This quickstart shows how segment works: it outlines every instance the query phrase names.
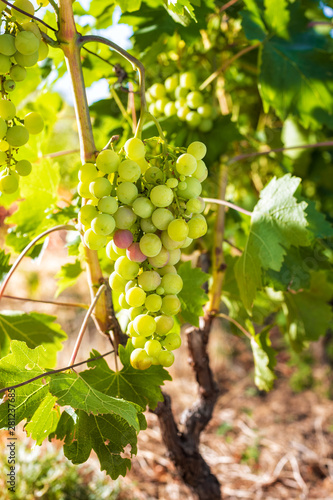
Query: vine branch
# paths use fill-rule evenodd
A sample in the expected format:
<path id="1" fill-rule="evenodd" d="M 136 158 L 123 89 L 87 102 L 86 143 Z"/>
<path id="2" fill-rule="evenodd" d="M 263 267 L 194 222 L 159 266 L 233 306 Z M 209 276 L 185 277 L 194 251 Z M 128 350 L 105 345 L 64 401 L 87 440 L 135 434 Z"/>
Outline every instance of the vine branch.
<path id="1" fill-rule="evenodd" d="M 34 299 L 31 298 L 17 297 L 9 295 L 2 295 L 3 298 L 6 299 L 22 301 L 27 302 L 31 302 L 49 304 L 57 306 L 72 307 L 76 307 L 86 309 L 90 308 L 87 304 L 70 302 L 53 301 Z"/>
<path id="2" fill-rule="evenodd" d="M 9 390 L 15 389 L 21 387 L 41 378 L 65 371 L 79 366 L 105 357 L 110 354 L 111 354 L 115 351 L 113 350 L 94 358 L 90 358 L 88 359 L 66 367 L 49 371 L 43 373 L 35 377 L 21 383 L 1 389 L 0 390 L 0 394 L 1 394 Z"/>

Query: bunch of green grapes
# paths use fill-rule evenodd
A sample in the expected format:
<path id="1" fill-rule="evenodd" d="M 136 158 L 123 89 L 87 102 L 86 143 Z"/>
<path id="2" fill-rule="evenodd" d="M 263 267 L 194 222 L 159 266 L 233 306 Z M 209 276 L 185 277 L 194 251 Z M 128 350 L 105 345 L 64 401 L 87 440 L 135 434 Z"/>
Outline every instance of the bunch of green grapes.
<path id="1" fill-rule="evenodd" d="M 197 79 L 194 72 L 189 71 L 179 75 L 175 74 L 167 78 L 164 83 L 154 83 L 148 90 L 149 112 L 156 117 L 163 116 L 169 117 L 176 116 L 182 121 L 186 123 L 190 129 L 197 129 L 202 132 L 209 132 L 213 127 L 213 120 L 216 118 L 217 114 L 210 101 L 211 100 L 209 92 L 196 90 L 197 86 Z"/>
<path id="2" fill-rule="evenodd" d="M 16 84 L 23 81 L 27 75 L 26 67 L 32 67 L 39 61 L 45 59 L 48 54 L 48 46 L 42 39 L 42 34 L 35 22 L 30 20 L 27 16 L 13 9 L 9 10 L 6 5 L 2 3 L 2 9 L 6 9 L 6 31 L 0 35 L 0 80 L 1 84 L 0 113 L 0 191 L 5 194 L 12 194 L 18 189 L 20 176 L 28 176 L 32 169 L 30 161 L 24 159 L 17 161 L 15 155 L 20 147 L 28 142 L 30 134 L 39 134 L 44 128 L 43 119 L 39 113 L 34 112 L 28 113 L 22 120 L 17 116 L 16 108 L 10 97 L 15 93 Z M 13 5 L 33 15 L 34 8 L 30 0 L 16 0 Z M 11 17 L 7 17 L 10 12 Z"/>
<path id="3" fill-rule="evenodd" d="M 181 249 L 189 246 L 193 239 L 202 237 L 207 231 L 206 219 L 202 214 L 206 205 L 200 196 L 202 189 L 201 183 L 207 176 L 207 168 L 203 160 L 207 147 L 201 142 L 194 142 L 187 148 L 174 148 L 165 144 L 161 145 L 153 138 L 144 143 L 137 137 L 127 141 L 119 153 L 109 149 L 101 151 L 96 158 L 96 163 L 85 163 L 79 171 L 79 195 L 88 200 L 79 211 L 79 222 L 83 225 L 85 245 L 96 251 L 106 245 L 106 254 L 114 263 L 114 269 L 109 279 L 111 289 L 119 294 L 119 304 L 122 309 L 127 309 L 129 321 L 127 331 L 135 348 L 131 355 L 131 365 L 138 369 L 145 369 L 152 365 L 171 366 L 174 360 L 173 350 L 181 346 L 180 334 L 173 332 L 174 316 L 181 310 L 181 304 L 178 295 L 183 286 L 182 278 L 178 275 L 176 266 L 181 256 Z M 153 143 L 157 144 L 154 155 L 147 154 Z"/>

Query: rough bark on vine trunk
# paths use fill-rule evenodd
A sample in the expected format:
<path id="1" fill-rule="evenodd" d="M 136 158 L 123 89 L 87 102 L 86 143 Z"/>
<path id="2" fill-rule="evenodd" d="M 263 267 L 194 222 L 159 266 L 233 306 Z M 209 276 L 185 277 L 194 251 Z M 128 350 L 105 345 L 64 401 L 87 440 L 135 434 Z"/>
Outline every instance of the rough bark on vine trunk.
<path id="1" fill-rule="evenodd" d="M 167 448 L 169 456 L 186 485 L 190 487 L 199 500 L 221 500 L 220 485 L 216 477 L 212 474 L 209 466 L 199 452 L 199 445 L 200 435 L 212 417 L 213 410 L 218 396 L 218 389 L 210 369 L 207 351 L 207 345 L 213 319 L 210 315 L 201 320 L 200 328 L 192 327 L 186 331 L 189 351 L 191 358 L 191 364 L 195 372 L 197 381 L 199 385 L 199 398 L 191 408 L 183 413 L 181 420 L 184 430 L 180 431 L 174 419 L 171 407 L 171 398 L 164 393 L 164 402 L 160 403 L 154 412 L 158 417 L 163 441 Z"/>

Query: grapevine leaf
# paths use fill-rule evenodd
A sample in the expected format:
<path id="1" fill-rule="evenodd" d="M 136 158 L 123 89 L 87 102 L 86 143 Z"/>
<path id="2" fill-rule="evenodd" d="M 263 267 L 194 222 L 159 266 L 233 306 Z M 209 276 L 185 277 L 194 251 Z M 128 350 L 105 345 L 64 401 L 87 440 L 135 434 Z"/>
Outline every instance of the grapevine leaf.
<path id="1" fill-rule="evenodd" d="M 202 287 L 202 285 L 208 280 L 208 275 L 198 268 L 192 268 L 190 261 L 180 265 L 178 269 L 178 273 L 181 277 L 183 281 L 183 287 L 178 296 L 181 302 L 181 308 L 182 306 L 181 314 L 184 320 L 195 326 L 199 326 L 199 317 L 203 315 L 203 305 L 208 301 L 208 297 Z"/>
<path id="2" fill-rule="evenodd" d="M 114 397 L 119 397 L 137 404 L 144 410 L 148 404 L 151 409 L 155 409 L 159 401 L 163 401 L 163 397 L 161 391 L 160 386 L 164 384 L 164 380 L 172 380 L 167 371 L 160 366 L 152 366 L 148 369 L 143 371 L 134 369 L 130 364 L 130 355 L 133 349 L 130 341 L 128 341 L 126 348 L 119 346 L 119 356 L 123 367 L 118 373 L 111 370 L 104 359 L 89 362 L 88 366 L 94 367 L 92 369 L 82 372 L 81 375 L 93 388 Z M 92 356 L 95 357 L 99 355 L 98 351 L 93 351 Z"/>
<path id="3" fill-rule="evenodd" d="M 313 240 L 333 237 L 333 226 L 326 218 L 324 214 L 320 212 L 316 209 L 316 205 L 314 201 L 305 199 L 301 197 L 295 197 L 300 201 L 306 201 L 307 205 L 305 212 L 307 217 L 308 225 L 308 229 L 312 234 L 311 236 Z"/>
<path id="4" fill-rule="evenodd" d="M 122 12 L 127 12 L 125 11 L 132 12 L 140 9 L 141 4 L 141 0 L 116 0 L 116 2 L 119 6 L 121 8 Z"/>
<path id="5" fill-rule="evenodd" d="M 253 352 L 255 367 L 255 375 L 254 373 L 255 383 L 260 390 L 268 391 L 272 389 L 274 380 L 276 377 L 274 373 L 274 367 L 276 364 L 275 354 L 276 355 L 275 350 L 271 347 L 271 343 L 269 337 L 269 332 L 270 326 L 264 329 L 259 334 L 254 334 L 251 340 L 251 347 Z"/>
<path id="6" fill-rule="evenodd" d="M 117 415 L 88 415 L 82 411 L 77 411 L 77 418 L 78 416 L 75 432 L 75 440 L 69 445 L 64 444 L 64 450 L 65 456 L 75 464 L 83 463 L 87 460 L 92 449 L 97 453 L 101 466 L 101 470 L 105 470 L 110 475 L 112 479 L 116 479 L 120 475 L 125 476 L 127 471 L 131 466 L 130 458 L 123 458 L 121 455 L 124 451 L 125 446 L 130 445 L 133 453 L 137 451 L 136 445 L 137 437 L 133 427 L 129 427 L 127 423 Z"/>
<path id="7" fill-rule="evenodd" d="M 67 407 L 61 414 L 60 418 L 58 421 L 57 426 L 54 432 L 50 433 L 49 438 L 50 440 L 56 438 L 60 440 L 64 440 L 64 443 L 68 445 L 71 444 L 74 438 L 75 430 L 75 425 L 77 421 L 77 415 L 75 411 L 71 407 Z"/>
<path id="8" fill-rule="evenodd" d="M 322 271 L 312 273 L 311 285 L 310 290 L 301 291 L 297 293 L 285 293 L 285 299 L 288 325 L 289 329 L 288 336 L 291 346 L 295 351 L 299 351 L 303 349 L 308 341 L 317 341 L 320 336 L 324 335 L 332 323 L 333 318 L 332 313 L 332 306 L 328 303 L 332 300 L 333 294 L 333 285 L 327 281 L 327 274 Z"/>
<path id="9" fill-rule="evenodd" d="M 286 0 L 264 0 L 265 7 L 265 11 L 264 16 L 266 22 L 272 31 L 273 32 L 282 38 L 288 38 L 288 26 L 290 18 L 290 13 L 288 9 L 288 4 Z"/>
<path id="10" fill-rule="evenodd" d="M 41 445 L 45 438 L 56 429 L 60 416 L 60 412 L 58 407 L 55 407 L 56 398 L 52 396 L 48 393 L 44 400 L 41 403 L 38 408 L 33 415 L 30 421 L 25 428 L 28 434 L 35 440 L 38 445 Z"/>
<path id="11" fill-rule="evenodd" d="M 29 348 L 34 348 L 40 345 L 44 346 L 41 356 L 43 366 L 54 367 L 56 363 L 56 359 L 57 351 L 62 350 L 62 342 L 67 339 L 67 335 L 55 321 L 56 317 L 33 312 L 28 314 L 23 312 L 13 311 L 3 311 L 0 315 L 0 328 L 1 344 L 0 349 L 1 357 L 8 353 L 9 339 L 25 341 Z"/>
<path id="12" fill-rule="evenodd" d="M 9 271 L 11 267 L 11 266 L 9 263 L 10 258 L 10 254 L 6 254 L 4 250 L 0 250 L 0 282 L 2 281 L 5 276 Z"/>
<path id="13" fill-rule="evenodd" d="M 52 376 L 49 389 L 51 393 L 58 398 L 58 404 L 64 406 L 68 405 L 76 409 L 82 410 L 87 413 L 98 414 L 106 414 L 111 413 L 127 421 L 128 424 L 138 431 L 139 427 L 137 413 L 138 411 L 134 404 L 121 399 L 117 399 L 97 390 L 93 387 L 84 379 L 80 375 L 73 373 L 60 373 Z"/>
<path id="14" fill-rule="evenodd" d="M 57 297 L 67 288 L 75 284 L 79 276 L 83 271 L 79 260 L 77 260 L 73 263 L 68 263 L 62 266 L 59 272 L 55 276 L 58 280 L 58 286 L 55 295 Z"/>
<path id="15" fill-rule="evenodd" d="M 259 201 L 255 207 L 252 214 L 250 231 L 243 254 L 238 261 L 235 268 L 236 277 L 241 297 L 245 307 L 250 310 L 258 288 L 262 287 L 262 271 L 270 269 L 276 271 L 280 270 L 287 249 L 292 246 L 306 246 L 310 244 L 305 211 L 307 205 L 304 201 L 299 204 L 294 196 L 293 196 L 301 180 L 288 174 L 279 179 L 273 178 L 269 184 L 262 190 Z"/>
<path id="16" fill-rule="evenodd" d="M 43 346 L 39 346 L 35 349 L 31 349 L 23 342 L 13 340 L 11 343 L 11 352 L 0 360 L 0 388 L 4 388 L 9 386 L 18 384 L 42 374 L 44 371 L 41 367 L 43 366 L 44 352 Z M 44 384 L 41 378 L 23 386 L 15 389 L 15 420 L 17 424 L 24 419 L 30 420 L 48 393 L 47 385 Z M 0 406 L 0 428 L 7 427 L 8 414 L 8 400 L 5 400 Z"/>

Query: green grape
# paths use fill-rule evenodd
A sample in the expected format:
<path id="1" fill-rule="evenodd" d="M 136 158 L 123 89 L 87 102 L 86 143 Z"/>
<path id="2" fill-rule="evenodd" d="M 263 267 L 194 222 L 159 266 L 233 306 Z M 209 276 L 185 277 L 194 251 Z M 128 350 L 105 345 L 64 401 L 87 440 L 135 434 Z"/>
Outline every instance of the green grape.
<path id="1" fill-rule="evenodd" d="M 199 180 L 201 183 L 207 178 L 208 174 L 208 170 L 205 164 L 202 160 L 198 160 L 197 163 L 197 168 L 193 174 L 192 176 Z"/>
<path id="2" fill-rule="evenodd" d="M 98 210 L 99 210 L 104 213 L 112 215 L 118 210 L 118 204 L 117 200 L 113 197 L 109 196 L 106 196 L 98 200 Z"/>
<path id="3" fill-rule="evenodd" d="M 7 156 L 6 152 L 2 151 L 0 151 L 0 165 L 2 165 L 7 162 Z"/>
<path id="4" fill-rule="evenodd" d="M 190 110 L 187 106 L 183 106 L 178 109 L 177 114 L 178 118 L 182 121 L 185 121 L 187 116 L 190 112 Z"/>
<path id="5" fill-rule="evenodd" d="M 144 370 L 150 367 L 152 363 L 152 359 L 148 355 L 144 349 L 136 349 L 131 353 L 130 358 L 130 362 L 132 367 L 139 370 Z"/>
<path id="6" fill-rule="evenodd" d="M 139 243 L 141 252 L 148 257 L 153 257 L 157 256 L 160 252 L 162 247 L 162 243 L 159 237 L 159 236 L 156 235 L 152 233 L 148 233 L 144 235 L 141 238 Z"/>
<path id="7" fill-rule="evenodd" d="M 131 306 L 127 303 L 126 298 L 124 293 L 121 293 L 118 300 L 118 303 L 122 310 L 123 309 L 129 309 L 130 307 Z"/>
<path id="8" fill-rule="evenodd" d="M 202 213 L 205 207 L 205 203 L 202 198 L 198 197 L 200 198 L 191 198 L 186 204 L 186 209 L 188 213 L 194 213 L 194 214 L 198 213 Z"/>
<path id="9" fill-rule="evenodd" d="M 175 249 L 173 250 L 169 250 L 169 258 L 168 265 L 173 266 L 178 263 L 181 257 L 181 250 L 179 249 Z"/>
<path id="10" fill-rule="evenodd" d="M 201 123 L 201 118 L 199 114 L 195 111 L 190 111 L 186 116 L 186 121 L 190 128 L 194 129 L 198 127 Z"/>
<path id="11" fill-rule="evenodd" d="M 97 176 L 98 172 L 94 164 L 90 163 L 86 163 L 81 166 L 81 167 L 78 173 L 78 177 L 80 181 L 85 183 L 89 183 L 94 180 Z"/>
<path id="12" fill-rule="evenodd" d="M 15 42 L 15 37 L 9 34 L 4 34 L 0 35 L 0 53 L 4 55 L 9 57 L 14 55 L 16 51 Z"/>
<path id="13" fill-rule="evenodd" d="M 15 82 L 12 80 L 6 80 L 3 85 L 4 89 L 7 93 L 13 92 L 15 90 L 16 86 Z"/>
<path id="14" fill-rule="evenodd" d="M 169 224 L 174 218 L 174 217 L 171 211 L 165 208 L 158 208 L 153 212 L 152 217 L 152 221 L 155 226 L 160 230 L 166 230 Z"/>
<path id="15" fill-rule="evenodd" d="M 180 301 L 176 295 L 167 295 L 163 297 L 162 302 L 162 306 L 161 308 L 162 312 L 166 315 L 173 316 L 177 314 L 180 310 L 181 309 L 181 305 Z"/>
<path id="16" fill-rule="evenodd" d="M 168 102 L 164 107 L 164 112 L 165 116 L 170 117 L 170 116 L 174 116 L 177 112 L 177 108 L 175 103 L 173 102 Z"/>
<path id="17" fill-rule="evenodd" d="M 89 184 L 89 190 L 92 195 L 97 198 L 102 198 L 110 195 L 112 188 L 112 186 L 110 182 L 107 178 L 101 177 L 97 177 L 96 179 Z"/>
<path id="18" fill-rule="evenodd" d="M 140 139 L 134 137 L 126 141 L 126 142 L 124 146 L 125 152 L 131 161 L 132 160 L 136 161 L 138 159 L 144 158 L 145 154 L 145 147 L 143 143 Z"/>
<path id="19" fill-rule="evenodd" d="M 32 20 L 32 21 L 25 22 L 21 24 L 21 26 L 24 31 L 31 32 L 37 37 L 40 42 L 42 40 L 42 36 L 41 32 L 38 27 L 36 23 Z"/>
<path id="20" fill-rule="evenodd" d="M 166 350 L 170 351 L 178 349 L 181 345 L 181 336 L 176 333 L 171 333 L 166 336 L 166 338 L 162 341 L 162 345 Z"/>
<path id="21" fill-rule="evenodd" d="M 199 106 L 197 110 L 200 115 L 204 118 L 210 118 L 213 114 L 213 109 L 211 105 L 209 104 L 204 104 L 200 106 Z"/>
<path id="22" fill-rule="evenodd" d="M 161 236 L 161 240 L 163 245 L 167 250 L 171 250 L 179 248 L 183 243 L 183 241 L 179 242 L 172 239 L 170 237 L 167 231 L 162 231 Z"/>
<path id="23" fill-rule="evenodd" d="M 187 153 L 191 154 L 197 160 L 201 160 L 205 156 L 207 152 L 207 148 L 205 144 L 199 141 L 195 141 L 190 144 L 187 149 Z"/>
<path id="24" fill-rule="evenodd" d="M 106 150 L 102 150 L 98 155 L 96 159 L 96 165 L 99 170 L 104 173 L 107 174 L 113 173 L 117 171 L 120 164 L 120 159 L 118 155 L 114 151 L 107 149 Z"/>
<path id="25" fill-rule="evenodd" d="M 128 281 L 125 287 L 125 292 L 126 292 L 130 289 L 138 285 L 137 280 L 132 280 Z"/>
<path id="26" fill-rule="evenodd" d="M 41 39 L 38 51 L 38 61 L 43 61 L 48 56 L 49 50 L 48 44 L 42 40 Z"/>
<path id="27" fill-rule="evenodd" d="M 162 268 L 158 269 L 160 276 L 163 276 L 168 273 L 169 274 L 177 274 L 177 271 L 174 265 L 168 264 Z M 162 295 L 164 293 L 164 289 L 163 288 L 163 292 Z M 172 252 L 171 250 L 170 252 Z"/>
<path id="28" fill-rule="evenodd" d="M 204 217 L 200 217 L 201 214 L 200 214 L 193 216 L 193 218 L 188 222 L 189 230 L 189 237 L 193 239 L 196 239 L 201 237 L 205 235 L 207 231 L 207 225 L 206 221 Z"/>
<path id="29" fill-rule="evenodd" d="M 144 302 L 146 309 L 150 312 L 155 312 L 159 311 L 162 305 L 162 300 L 160 296 L 156 294 L 151 294 L 150 296 L 149 294 L 145 300 L 145 304 Z"/>
<path id="30" fill-rule="evenodd" d="M 136 161 L 138 165 L 139 165 L 141 170 L 141 173 L 143 176 L 149 167 L 149 163 L 144 159 L 146 158 L 141 158 Z"/>
<path id="31" fill-rule="evenodd" d="M 191 244 L 193 241 L 193 239 L 188 237 L 187 237 L 184 244 L 180 247 L 181 249 L 188 248 Z"/>
<path id="32" fill-rule="evenodd" d="M 156 293 L 160 295 L 163 295 L 164 293 L 164 289 L 160 286 L 156 289 Z"/>
<path id="33" fill-rule="evenodd" d="M 186 98 L 188 106 L 193 109 L 197 109 L 199 107 L 203 104 L 203 98 L 202 94 L 198 91 L 193 91 L 189 93 Z"/>
<path id="34" fill-rule="evenodd" d="M 4 119 L 2 118 L 0 118 L 0 139 L 4 139 L 2 138 L 6 135 L 7 129 L 7 125 Z"/>
<path id="35" fill-rule="evenodd" d="M 31 173 L 32 169 L 32 164 L 27 160 L 20 160 L 16 163 L 15 168 L 16 172 L 21 176 L 27 176 Z"/>
<path id="36" fill-rule="evenodd" d="M 131 227 L 135 222 L 137 218 L 133 211 L 130 207 L 122 206 L 120 206 L 114 216 L 117 228 L 122 229 L 130 229 Z"/>
<path id="37" fill-rule="evenodd" d="M 136 199 L 138 195 L 138 190 L 135 184 L 134 183 L 125 181 L 118 185 L 117 190 L 117 195 L 118 199 L 120 202 L 128 205 L 133 203 Z M 134 214 L 135 212 L 133 208 Z"/>
<path id="38" fill-rule="evenodd" d="M 195 87 L 196 87 L 197 80 L 196 77 L 195 73 L 191 72 L 186 72 L 180 75 L 180 86 L 187 89 L 191 89 Z"/>
<path id="39" fill-rule="evenodd" d="M 24 125 L 31 134 L 36 135 L 43 131 L 44 125 L 44 121 L 42 117 L 39 113 L 35 112 L 30 112 L 25 116 L 24 121 Z"/>
<path id="40" fill-rule="evenodd" d="M 136 317 L 133 321 L 134 328 L 137 333 L 141 336 L 148 337 L 154 334 L 154 333 L 156 329 L 156 325 L 155 321 L 153 317 L 147 314 L 141 314 Z"/>
<path id="41" fill-rule="evenodd" d="M 133 323 L 134 322 L 130 321 L 127 327 L 127 332 L 125 333 L 131 337 L 138 337 L 138 336 L 134 328 Z"/>
<path id="42" fill-rule="evenodd" d="M 11 65 L 11 61 L 10 61 L 9 57 L 6 56 L 2 54 L 0 54 L 0 75 L 3 75 L 9 73 Z"/>
<path id="43" fill-rule="evenodd" d="M 199 196 L 200 196 L 202 189 L 201 182 L 200 184 L 199 180 L 193 177 L 188 177 L 186 181 L 187 186 L 186 189 L 181 190 L 180 191 L 178 186 L 178 194 L 183 198 L 188 199 L 195 198 Z"/>
<path id="44" fill-rule="evenodd" d="M 131 160 L 125 160 L 120 163 L 120 164 L 118 168 L 118 172 L 121 179 L 121 180 L 131 182 L 136 182 L 139 178 L 141 175 L 141 171 L 140 167 L 135 161 Z"/>
<path id="45" fill-rule="evenodd" d="M 162 315 L 155 317 L 156 327 L 156 334 L 160 335 L 161 336 L 165 335 L 173 328 L 174 324 L 174 320 L 172 316 Z"/>
<path id="46" fill-rule="evenodd" d="M 163 183 L 163 173 L 158 167 L 152 166 L 147 169 L 144 175 L 146 181 L 151 184 L 159 184 Z"/>
<path id="47" fill-rule="evenodd" d="M 91 221 L 91 227 L 94 232 L 98 235 L 102 235 L 106 236 L 110 234 L 114 231 L 115 227 L 115 221 L 112 215 L 106 214 L 100 214 Z"/>
<path id="48" fill-rule="evenodd" d="M 98 213 L 95 207 L 91 205 L 83 205 L 79 211 L 78 218 L 79 222 L 85 226 L 89 225 L 94 218 L 98 215 Z"/>
<path id="49" fill-rule="evenodd" d="M 15 47 L 21 54 L 26 55 L 31 55 L 38 51 L 39 45 L 39 40 L 33 32 L 27 31 L 22 31 L 17 33 L 15 40 Z"/>
<path id="50" fill-rule="evenodd" d="M 158 115 L 158 111 L 156 107 L 155 103 L 151 103 L 148 108 L 149 113 L 153 115 L 154 116 Z"/>
<path id="51" fill-rule="evenodd" d="M 121 276 L 127 280 L 131 280 L 134 279 L 137 275 L 139 271 L 139 264 L 128 259 L 127 256 L 120 256 L 115 263 L 115 271 Z"/>
<path id="52" fill-rule="evenodd" d="M 169 223 L 167 230 L 169 237 L 173 240 L 179 242 L 183 241 L 188 235 L 189 230 L 186 222 L 182 219 L 175 219 Z"/>
<path id="53" fill-rule="evenodd" d="M 186 189 L 187 187 L 187 183 L 183 181 L 181 181 L 180 183 L 179 181 L 178 187 L 179 191 L 182 191 Z"/>
<path id="54" fill-rule="evenodd" d="M 15 0 L 13 6 L 18 8 L 27 13 L 33 16 L 35 12 L 33 4 L 28 0 Z M 29 16 L 26 15 L 12 8 L 11 13 L 13 17 L 15 17 L 18 22 L 20 22 L 30 20 Z"/>
<path id="55" fill-rule="evenodd" d="M 25 68 L 19 65 L 13 65 L 11 68 L 9 73 L 11 78 L 16 82 L 20 82 L 24 80 L 26 77 L 26 73 L 27 73 Z"/>
<path id="56" fill-rule="evenodd" d="M 165 107 L 168 103 L 169 102 L 168 98 L 164 97 L 162 98 L 157 100 L 155 104 L 157 111 L 162 114 L 164 111 Z"/>
<path id="57" fill-rule="evenodd" d="M 148 340 L 145 344 L 144 348 L 148 355 L 152 357 L 156 356 L 160 353 L 162 348 L 160 342 L 157 340 Z"/>
<path id="58" fill-rule="evenodd" d="M 92 250 L 98 250 L 104 247 L 106 243 L 107 240 L 105 236 L 101 235 L 97 235 L 92 229 L 89 229 L 85 232 L 84 237 L 84 241 L 87 247 Z"/>
<path id="59" fill-rule="evenodd" d="M 12 173 L 0 176 L 0 191 L 5 194 L 10 194 L 14 193 L 18 189 L 19 183 L 18 178 Z"/>
<path id="60" fill-rule="evenodd" d="M 186 98 L 186 97 L 188 93 L 188 89 L 183 87 L 184 86 L 178 86 L 175 90 L 175 96 L 177 100 L 181 99 Z"/>
<path id="61" fill-rule="evenodd" d="M 150 292 L 154 291 L 160 286 L 161 282 L 161 278 L 159 274 L 155 271 L 143 271 L 138 277 L 138 283 L 141 288 L 146 292 Z"/>
<path id="62" fill-rule="evenodd" d="M 143 197 L 139 197 L 134 201 L 132 205 L 133 211 L 136 215 L 142 218 L 147 218 L 151 217 L 154 210 L 154 206 L 148 198 Z"/>
<path id="63" fill-rule="evenodd" d="M 140 226 L 143 232 L 148 233 L 153 233 L 157 231 L 157 229 L 155 225 L 153 223 L 151 218 L 146 218 L 148 219 L 141 219 L 140 224 Z"/>
<path id="64" fill-rule="evenodd" d="M 1 99 L 0 102 L 0 117 L 7 121 L 7 120 L 11 120 L 15 117 L 16 113 L 16 108 L 14 104 L 10 101 L 9 100 Z"/>
<path id="65" fill-rule="evenodd" d="M 174 197 L 173 192 L 171 189 L 164 185 L 158 185 L 160 186 L 156 186 L 151 190 L 150 197 L 150 198 L 153 204 L 158 207 L 165 207 L 169 206 L 172 202 Z"/>
<path id="66" fill-rule="evenodd" d="M 187 103 L 186 98 L 182 98 L 178 99 L 175 103 L 175 106 L 178 111 L 181 108 L 185 108 L 185 107 L 189 110 L 186 105 Z"/>
<path id="67" fill-rule="evenodd" d="M 35 65 L 37 63 L 39 55 L 38 51 L 36 51 L 36 52 L 30 55 L 24 55 L 19 52 L 16 52 L 14 56 L 15 61 L 21 66 L 26 67 L 31 67 Z"/>
<path id="68" fill-rule="evenodd" d="M 4 140 L 1 140 L 0 143 L 0 151 L 8 151 L 10 146 L 8 142 Z"/>
<path id="69" fill-rule="evenodd" d="M 203 119 L 198 127 L 201 132 L 208 132 L 212 130 L 213 128 L 213 121 L 210 119 Z"/>
<path id="70" fill-rule="evenodd" d="M 106 254 L 109 259 L 113 261 L 115 261 L 118 259 L 119 255 L 115 252 L 113 247 L 112 244 L 113 240 L 112 240 L 110 241 L 109 241 L 106 247 Z"/>
<path id="71" fill-rule="evenodd" d="M 150 95 L 156 100 L 157 99 L 159 99 L 165 96 L 165 88 L 163 84 L 159 83 L 156 83 L 152 85 L 149 90 Z"/>
<path id="72" fill-rule="evenodd" d="M 148 258 L 149 264 L 153 266 L 155 268 L 161 268 L 165 266 L 169 261 L 170 256 L 169 251 L 162 246 L 161 250 L 157 256 Z"/>
<path id="73" fill-rule="evenodd" d="M 131 340 L 133 347 L 138 348 L 142 348 L 146 345 L 145 344 L 147 341 L 146 337 L 140 336 L 136 336 L 138 337 L 133 337 Z"/>
<path id="74" fill-rule="evenodd" d="M 91 196 L 91 194 L 89 190 L 89 184 L 87 183 L 79 182 L 78 185 L 77 190 L 79 195 L 83 198 L 90 198 Z"/>
<path id="75" fill-rule="evenodd" d="M 178 180 L 175 178 L 170 178 L 168 179 L 167 179 L 166 183 L 167 187 L 172 188 L 176 188 L 178 185 Z"/>
<path id="76" fill-rule="evenodd" d="M 172 352 L 162 350 L 158 356 L 158 360 L 160 364 L 164 367 L 170 367 L 174 362 L 174 356 Z"/>
<path id="77" fill-rule="evenodd" d="M 162 277 L 161 286 L 164 288 L 165 294 L 170 295 L 176 295 L 182 290 L 183 286 L 183 281 L 181 277 L 177 274 L 166 274 Z"/>
<path id="78" fill-rule="evenodd" d="M 126 291 L 126 299 L 128 303 L 131 307 L 138 307 L 142 306 L 145 302 L 146 298 L 146 294 L 144 290 L 141 288 L 137 287 L 133 287 Z"/>
<path id="79" fill-rule="evenodd" d="M 109 283 L 112 290 L 116 292 L 124 293 L 127 280 L 114 271 L 115 272 L 112 272 L 109 278 Z"/>
<path id="80" fill-rule="evenodd" d="M 142 313 L 142 308 L 140 307 L 131 307 L 129 311 L 129 316 L 131 321 L 133 321 L 138 315 Z"/>
<path id="81" fill-rule="evenodd" d="M 28 142 L 29 138 L 29 133 L 27 129 L 23 126 L 18 126 L 14 125 L 16 126 L 10 127 L 8 128 L 6 138 L 7 142 L 13 147 L 18 147 L 22 146 Z"/>
<path id="82" fill-rule="evenodd" d="M 170 93 L 174 91 L 177 88 L 178 84 L 178 75 L 172 75 L 165 80 L 164 84 L 166 91 Z"/>

